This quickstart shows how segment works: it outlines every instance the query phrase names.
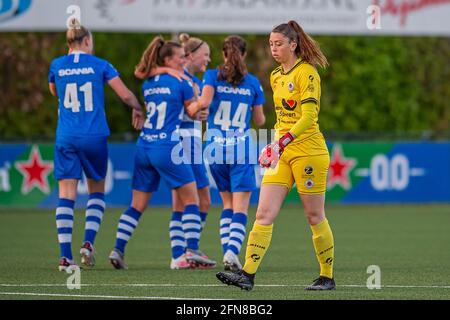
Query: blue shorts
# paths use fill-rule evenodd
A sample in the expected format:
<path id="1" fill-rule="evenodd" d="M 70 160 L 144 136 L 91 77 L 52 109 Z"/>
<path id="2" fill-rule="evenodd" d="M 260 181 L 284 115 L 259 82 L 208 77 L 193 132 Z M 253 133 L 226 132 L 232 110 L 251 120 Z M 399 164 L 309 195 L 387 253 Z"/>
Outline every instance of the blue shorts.
<path id="1" fill-rule="evenodd" d="M 55 145 L 54 164 L 54 173 L 57 180 L 74 179 L 81 180 L 83 171 L 88 179 L 92 179 L 98 181 L 105 179 L 107 171 L 108 156 L 107 137 L 75 137 L 64 136 L 57 137 Z"/>
<path id="2" fill-rule="evenodd" d="M 173 146 L 162 146 L 147 148 L 137 146 L 135 156 L 133 177 L 132 184 L 133 189 L 144 192 L 154 192 L 158 189 L 161 178 L 166 182 L 170 189 L 175 189 L 195 181 L 191 166 L 185 163 L 178 164 L 174 164 L 171 157 Z"/>
<path id="3" fill-rule="evenodd" d="M 201 138 L 190 136 L 182 136 L 181 142 L 182 144 L 184 153 L 189 160 L 197 184 L 197 188 L 201 189 L 209 186 L 209 180 L 206 168 L 203 160 L 203 156 L 202 151 L 203 151 Z"/>
<path id="4" fill-rule="evenodd" d="M 256 188 L 254 165 L 250 164 L 210 164 L 210 170 L 212 175 L 220 192 L 247 192 L 255 190 Z"/>

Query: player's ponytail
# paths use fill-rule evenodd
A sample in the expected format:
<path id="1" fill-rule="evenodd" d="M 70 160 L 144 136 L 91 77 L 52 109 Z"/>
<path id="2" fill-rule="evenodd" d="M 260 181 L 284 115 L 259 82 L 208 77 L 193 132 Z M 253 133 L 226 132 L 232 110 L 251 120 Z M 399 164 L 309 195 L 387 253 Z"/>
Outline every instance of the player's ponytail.
<path id="1" fill-rule="evenodd" d="M 177 43 L 173 42 L 167 42 L 160 36 L 156 36 L 152 41 L 144 52 L 139 63 L 135 69 L 135 74 L 138 74 L 147 79 L 151 73 L 152 69 L 164 65 L 164 59 L 173 55 L 173 48 L 177 47 L 181 47 L 181 45 Z"/>
<path id="2" fill-rule="evenodd" d="M 306 33 L 304 31 L 302 27 L 295 21 L 291 20 L 286 24 L 282 24 L 274 28 L 272 32 L 280 33 L 286 36 L 292 42 L 297 43 L 297 47 L 295 51 L 296 55 L 303 60 L 315 66 L 319 65 L 323 68 L 325 68 L 329 65 L 328 61 L 326 57 L 321 50 L 319 44 Z"/>
<path id="3" fill-rule="evenodd" d="M 144 52 L 139 63 L 135 68 L 137 73 L 141 74 L 144 78 L 148 78 L 149 74 L 150 74 L 151 70 L 157 66 L 157 61 L 158 53 L 161 48 L 165 42 L 163 38 L 157 35 L 148 46 Z"/>
<path id="4" fill-rule="evenodd" d="M 179 35 L 179 40 L 183 47 L 185 51 L 186 56 L 187 56 L 194 53 L 200 49 L 206 43 L 202 40 L 198 38 L 194 37 L 190 37 L 187 33 L 183 33 Z"/>
<path id="5" fill-rule="evenodd" d="M 244 39 L 238 36 L 230 36 L 225 39 L 223 47 L 223 51 L 226 61 L 223 65 L 219 67 L 219 71 L 218 80 L 224 80 L 230 83 L 235 86 L 239 85 L 243 80 L 248 73 L 246 65 L 244 61 L 244 57 L 246 53 L 246 43 Z"/>
<path id="6" fill-rule="evenodd" d="M 69 21 L 69 28 L 66 34 L 66 40 L 69 47 L 73 47 L 74 45 L 81 44 L 85 37 L 90 37 L 91 35 L 90 31 L 87 28 L 83 27 L 77 19 L 74 18 Z"/>

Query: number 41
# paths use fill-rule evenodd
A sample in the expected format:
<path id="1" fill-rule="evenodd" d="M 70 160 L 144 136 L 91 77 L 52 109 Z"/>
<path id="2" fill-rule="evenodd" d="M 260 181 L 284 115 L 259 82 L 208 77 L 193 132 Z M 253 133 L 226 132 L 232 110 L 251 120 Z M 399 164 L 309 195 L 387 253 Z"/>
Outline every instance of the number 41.
<path id="1" fill-rule="evenodd" d="M 80 108 L 81 104 L 78 97 L 78 87 L 76 83 L 70 83 L 66 85 L 64 103 L 64 107 L 68 109 L 72 109 L 73 112 L 76 113 L 80 112 Z M 79 88 L 80 92 L 84 92 L 84 103 L 86 112 L 93 112 L 92 86 L 92 82 L 88 82 Z"/>

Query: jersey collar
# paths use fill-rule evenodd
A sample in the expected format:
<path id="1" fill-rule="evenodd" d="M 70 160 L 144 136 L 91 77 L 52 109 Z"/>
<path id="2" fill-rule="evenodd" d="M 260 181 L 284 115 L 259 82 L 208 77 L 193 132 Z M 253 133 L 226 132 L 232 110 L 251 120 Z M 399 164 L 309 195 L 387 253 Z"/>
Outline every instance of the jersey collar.
<path id="1" fill-rule="evenodd" d="M 294 66 L 287 72 L 284 71 L 282 67 L 281 70 L 281 74 L 283 75 L 287 75 L 294 71 L 297 67 L 303 63 L 305 62 L 300 58 L 296 61 L 296 62 Z"/>
<path id="2" fill-rule="evenodd" d="M 83 51 L 75 50 L 77 51 L 73 51 L 69 53 L 69 55 L 78 54 L 89 54 Z"/>

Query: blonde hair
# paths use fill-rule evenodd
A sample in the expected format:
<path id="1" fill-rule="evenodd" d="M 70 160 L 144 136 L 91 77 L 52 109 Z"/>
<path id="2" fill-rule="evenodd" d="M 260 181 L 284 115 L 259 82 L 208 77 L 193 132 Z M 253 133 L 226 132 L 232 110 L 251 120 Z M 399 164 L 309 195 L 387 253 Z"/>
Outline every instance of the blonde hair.
<path id="1" fill-rule="evenodd" d="M 67 31 L 66 36 L 66 40 L 69 47 L 72 47 L 75 43 L 79 44 L 83 41 L 85 37 L 90 37 L 91 35 L 90 31 L 86 28 L 80 24 L 80 22 L 76 19 L 74 18 L 70 20 L 69 24 L 69 28 Z"/>
<path id="2" fill-rule="evenodd" d="M 179 35 L 179 40 L 181 44 L 185 51 L 187 57 L 190 53 L 195 53 L 203 44 L 207 43 L 200 39 L 195 37 L 190 37 L 188 33 L 183 33 Z"/>

